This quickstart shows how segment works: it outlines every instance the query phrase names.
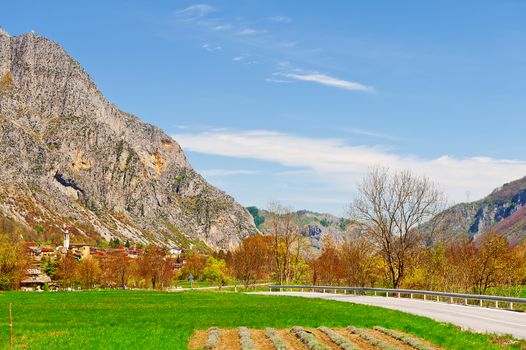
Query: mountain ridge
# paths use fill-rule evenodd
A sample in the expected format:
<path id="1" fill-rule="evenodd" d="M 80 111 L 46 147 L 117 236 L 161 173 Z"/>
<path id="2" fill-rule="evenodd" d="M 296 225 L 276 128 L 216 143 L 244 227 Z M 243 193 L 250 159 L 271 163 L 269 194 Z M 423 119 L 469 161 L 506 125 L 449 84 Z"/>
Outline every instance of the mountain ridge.
<path id="1" fill-rule="evenodd" d="M 189 241 L 200 241 L 214 248 L 228 249 L 234 247 L 245 237 L 257 233 L 250 214 L 231 197 L 209 184 L 192 168 L 178 143 L 160 129 L 120 109 L 105 98 L 89 75 L 58 43 L 32 33 L 13 36 L 2 30 L 0 37 L 0 143 L 5 150 L 0 156 L 0 214 L 13 218 L 29 226 L 44 226 L 52 235 L 60 234 L 60 222 L 66 222 L 73 226 L 80 239 L 109 239 L 116 237 L 169 245 Z"/>
<path id="2" fill-rule="evenodd" d="M 495 189 L 487 196 L 477 201 L 466 203 L 460 203 L 449 208 L 439 215 L 437 219 L 441 221 L 441 230 L 449 234 L 466 234 L 472 238 L 477 239 L 490 230 L 500 233 L 506 236 L 509 241 L 513 242 L 517 242 L 526 238 L 526 177 L 507 183 Z"/>
<path id="3" fill-rule="evenodd" d="M 346 240 L 356 237 L 359 233 L 359 229 L 358 225 L 353 224 L 352 220 L 343 217 L 339 217 L 328 213 L 323 213 L 302 209 L 293 212 L 300 230 L 301 235 L 308 239 L 312 247 L 318 250 L 322 248 L 324 238 L 329 237 L 335 242 L 340 243 Z M 258 227 L 263 233 L 265 232 L 264 223 L 270 214 L 268 210 L 263 209 L 253 206 L 247 208 L 253 217 Z"/>

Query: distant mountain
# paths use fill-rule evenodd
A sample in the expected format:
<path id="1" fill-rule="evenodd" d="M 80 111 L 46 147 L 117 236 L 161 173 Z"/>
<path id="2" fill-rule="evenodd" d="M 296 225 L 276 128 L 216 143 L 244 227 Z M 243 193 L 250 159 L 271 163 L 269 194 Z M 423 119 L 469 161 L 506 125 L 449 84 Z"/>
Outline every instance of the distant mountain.
<path id="1" fill-rule="evenodd" d="M 324 213 L 320 213 L 304 210 L 299 210 L 294 213 L 297 217 L 298 222 L 300 226 L 302 235 L 310 239 L 312 246 L 317 249 L 321 248 L 320 242 L 325 234 L 333 238 L 336 242 L 340 242 L 356 234 L 357 226 L 348 219 Z M 269 211 L 255 207 L 248 207 L 247 210 L 251 213 L 258 228 L 264 232 L 264 223 L 269 215 Z"/>
<path id="2" fill-rule="evenodd" d="M 509 241 L 514 242 L 520 241 L 526 238 L 526 176 L 524 178 L 505 184 L 501 187 L 496 189 L 489 195 L 481 200 L 470 203 L 462 203 L 454 206 L 448 209 L 440 215 L 441 225 L 445 230 L 447 234 L 468 234 L 476 239 L 491 229 L 505 235 Z"/>
<path id="3" fill-rule="evenodd" d="M 8 217 L 33 229 L 37 239 L 60 238 L 62 223 L 71 225 L 74 240 L 85 241 L 108 240 L 114 237 L 143 242 L 154 242 L 167 245 L 181 245 L 200 242 L 214 248 L 233 248 L 244 238 L 257 232 L 250 214 L 231 197 L 209 184 L 192 168 L 178 143 L 157 127 L 144 123 L 136 117 L 120 110 L 105 98 L 82 67 L 56 43 L 32 33 L 12 37 L 0 29 L 0 216 Z"/>

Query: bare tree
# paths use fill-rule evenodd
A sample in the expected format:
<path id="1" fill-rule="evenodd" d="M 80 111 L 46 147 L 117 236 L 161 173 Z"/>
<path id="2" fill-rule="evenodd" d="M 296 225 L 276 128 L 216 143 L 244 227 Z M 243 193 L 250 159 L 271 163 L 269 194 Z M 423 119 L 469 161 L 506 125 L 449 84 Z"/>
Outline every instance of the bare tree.
<path id="1" fill-rule="evenodd" d="M 276 278 L 280 284 L 287 283 L 302 274 L 303 270 L 302 247 L 303 242 L 296 216 L 292 210 L 276 202 L 269 204 L 269 217 L 265 222 L 264 229 L 273 239 L 273 253 L 275 262 L 274 266 L 276 270 Z"/>
<path id="2" fill-rule="evenodd" d="M 398 288 L 406 273 L 407 263 L 414 250 L 422 240 L 421 226 L 440 212 L 443 207 L 444 199 L 443 195 L 436 185 L 426 177 L 415 175 L 408 171 L 394 171 L 381 167 L 374 167 L 366 176 L 358 188 L 360 195 L 354 201 L 351 213 L 356 221 L 361 224 L 365 231 L 377 245 L 387 268 L 387 277 L 394 288 Z"/>

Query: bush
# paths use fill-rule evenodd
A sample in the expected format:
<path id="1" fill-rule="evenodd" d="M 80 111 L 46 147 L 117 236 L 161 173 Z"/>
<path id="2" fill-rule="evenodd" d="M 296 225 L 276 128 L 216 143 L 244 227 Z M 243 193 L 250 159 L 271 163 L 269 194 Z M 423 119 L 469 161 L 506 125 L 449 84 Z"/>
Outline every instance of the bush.
<path id="1" fill-rule="evenodd" d="M 392 330 L 378 326 L 377 325 L 374 329 L 379 331 L 412 347 L 418 350 L 432 350 L 431 348 L 416 339 L 409 336 L 404 335 L 393 330 Z"/>
<path id="2" fill-rule="evenodd" d="M 220 334 L 220 330 L 216 327 L 212 327 L 208 329 L 208 337 L 207 342 L 204 347 L 204 349 L 209 350 L 215 349 L 217 347 L 219 340 Z"/>
<path id="3" fill-rule="evenodd" d="M 240 339 L 241 347 L 242 350 L 254 350 L 256 349 L 254 344 L 251 338 L 248 328 L 244 327 L 239 327 L 238 331 Z"/>
<path id="4" fill-rule="evenodd" d="M 401 350 L 397 347 L 391 345 L 377 338 L 361 329 L 352 326 L 348 326 L 347 330 L 354 334 L 356 334 L 367 341 L 373 345 L 382 349 L 383 350 Z"/>
<path id="5" fill-rule="evenodd" d="M 296 326 L 292 328 L 291 332 L 310 350 L 330 350 L 327 346 L 318 342 L 317 338 L 312 333 L 307 331 L 300 327 Z"/>
<path id="6" fill-rule="evenodd" d="M 288 350 L 287 346 L 278 334 L 276 330 L 272 328 L 266 328 L 265 331 L 265 335 L 270 339 L 274 346 L 276 350 Z"/>
<path id="7" fill-rule="evenodd" d="M 356 347 L 349 341 L 345 338 L 334 331 L 326 327 L 319 327 L 318 329 L 322 332 L 326 334 L 333 342 L 340 346 L 341 349 L 346 350 L 358 350 L 358 348 Z"/>

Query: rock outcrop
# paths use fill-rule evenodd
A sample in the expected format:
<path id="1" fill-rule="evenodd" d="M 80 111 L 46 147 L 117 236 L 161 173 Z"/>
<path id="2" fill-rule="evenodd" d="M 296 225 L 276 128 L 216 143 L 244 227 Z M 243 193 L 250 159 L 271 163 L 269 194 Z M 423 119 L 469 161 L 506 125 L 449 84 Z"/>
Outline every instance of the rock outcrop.
<path id="1" fill-rule="evenodd" d="M 467 203 L 462 203 L 454 206 L 437 216 L 434 220 L 440 223 L 440 232 L 450 237 L 456 235 L 467 235 L 476 239 L 480 237 L 489 230 L 493 230 L 506 236 L 510 242 L 518 242 L 526 239 L 526 177 L 506 184 L 501 187 L 496 189 L 486 197 L 478 201 Z"/>
<path id="2" fill-rule="evenodd" d="M 257 232 L 250 214 L 231 197 L 210 185 L 193 170 L 178 143 L 157 127 L 144 123 L 136 117 L 120 110 L 105 98 L 82 67 L 56 43 L 33 33 L 10 37 L 5 31 L 0 31 L 0 169 L 0 215 L 11 217 L 31 227 L 38 227 L 43 240 L 59 236 L 62 223 L 69 223 L 73 228 L 73 236 L 80 240 L 107 240 L 113 237 L 170 245 L 203 242 L 212 248 L 233 248 L 244 238 Z"/>

